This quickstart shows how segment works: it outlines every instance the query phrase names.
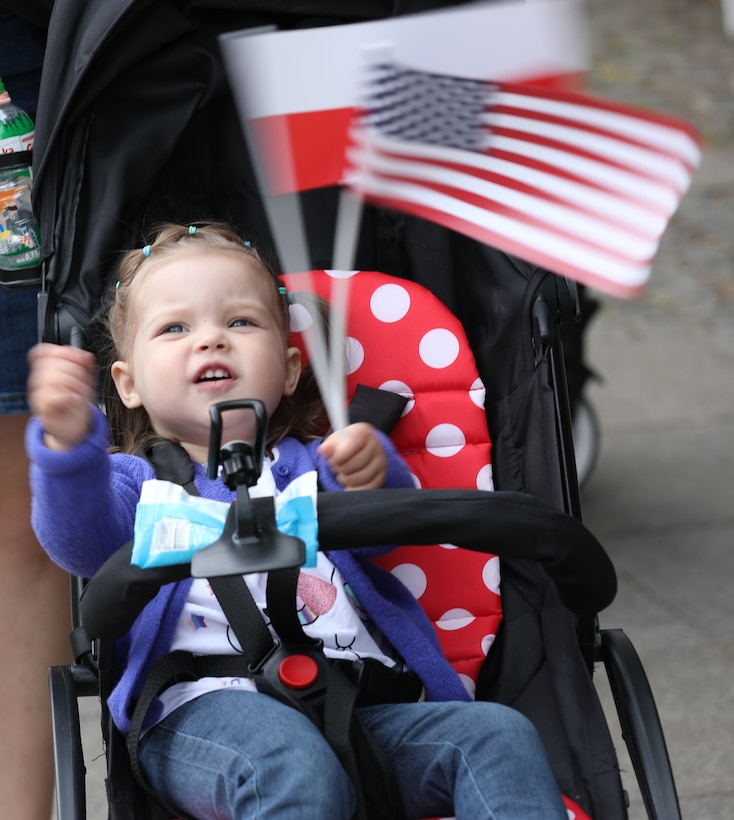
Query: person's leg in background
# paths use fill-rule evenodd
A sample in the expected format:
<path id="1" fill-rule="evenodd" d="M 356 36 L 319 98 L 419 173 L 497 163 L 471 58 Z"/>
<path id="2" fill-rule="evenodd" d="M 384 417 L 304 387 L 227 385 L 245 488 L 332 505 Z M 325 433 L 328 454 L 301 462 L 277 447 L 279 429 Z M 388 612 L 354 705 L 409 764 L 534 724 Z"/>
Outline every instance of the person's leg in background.
<path id="1" fill-rule="evenodd" d="M 72 660 L 68 637 L 70 626 L 69 577 L 49 560 L 34 537 L 30 523 L 30 494 L 23 432 L 29 415 L 26 401 L 27 351 L 37 341 L 36 294 L 34 290 L 8 290 L 0 286 L 0 624 L 0 656 L 2 660 L 0 683 L 0 816 L 21 820 L 48 820 L 51 813 L 54 778 L 52 737 L 48 687 L 48 667 Z M 0 73 L 14 102 L 35 119 L 46 33 L 13 14 L 0 10 Z"/>
<path id="2" fill-rule="evenodd" d="M 53 787 L 53 753 L 48 688 L 48 666 L 70 662 L 69 633 L 70 623 L 69 576 L 50 561 L 36 541 L 30 525 L 30 498 L 27 463 L 24 446 L 24 429 L 28 418 L 25 400 L 26 354 L 36 337 L 35 293 L 31 291 L 11 291 L 0 287 L 0 479 L 0 654 L 2 661 L 0 683 L 0 816 L 21 820 L 48 820 L 51 812 Z"/>

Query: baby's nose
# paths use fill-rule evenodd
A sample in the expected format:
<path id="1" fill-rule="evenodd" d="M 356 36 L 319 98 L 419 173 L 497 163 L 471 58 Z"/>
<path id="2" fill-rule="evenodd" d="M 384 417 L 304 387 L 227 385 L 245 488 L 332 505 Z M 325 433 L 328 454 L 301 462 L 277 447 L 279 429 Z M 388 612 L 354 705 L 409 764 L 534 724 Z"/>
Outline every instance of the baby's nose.
<path id="1" fill-rule="evenodd" d="M 200 350 L 219 349 L 223 349 L 226 345 L 226 340 L 223 334 L 217 330 L 211 329 L 201 333 L 198 342 L 198 347 Z"/>

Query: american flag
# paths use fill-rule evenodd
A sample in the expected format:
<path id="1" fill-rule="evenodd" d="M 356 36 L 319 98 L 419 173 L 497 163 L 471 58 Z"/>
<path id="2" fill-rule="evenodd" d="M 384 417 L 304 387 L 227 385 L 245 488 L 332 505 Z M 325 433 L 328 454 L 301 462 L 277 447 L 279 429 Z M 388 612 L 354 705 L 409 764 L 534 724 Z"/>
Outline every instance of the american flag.
<path id="1" fill-rule="evenodd" d="M 355 121 L 347 151 L 344 183 L 370 202 L 431 220 L 555 272 L 621 297 L 637 296 L 646 284 L 659 240 L 686 189 L 701 155 L 698 135 L 684 122 L 566 91 L 448 76 L 409 69 L 387 61 L 378 61 L 368 69 L 365 86 L 366 107 Z"/>

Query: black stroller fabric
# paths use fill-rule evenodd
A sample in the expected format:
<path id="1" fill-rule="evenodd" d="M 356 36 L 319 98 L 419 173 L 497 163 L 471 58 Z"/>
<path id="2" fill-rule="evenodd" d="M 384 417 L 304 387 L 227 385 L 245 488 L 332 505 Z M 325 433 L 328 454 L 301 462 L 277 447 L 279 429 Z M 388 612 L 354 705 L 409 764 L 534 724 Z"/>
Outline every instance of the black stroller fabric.
<path id="1" fill-rule="evenodd" d="M 229 220 L 265 250 L 273 245 L 216 41 L 218 33 L 262 25 L 287 28 L 359 21 L 454 4 L 449 2 L 352 0 L 307 0 L 286 4 L 276 13 L 268 1 L 56 0 L 52 13 L 38 109 L 34 162 L 34 205 L 42 231 L 46 305 L 42 306 L 43 337 L 68 343 L 73 324 L 83 329 L 88 347 L 96 347 L 96 314 L 109 286 L 109 269 L 122 249 L 142 244 L 143 232 L 162 219 L 186 222 L 215 219 Z M 493 444 L 493 477 L 498 490 L 529 493 L 557 508 L 565 508 L 561 472 L 575 469 L 565 461 L 555 422 L 557 403 L 567 401 L 554 380 L 547 342 L 539 337 L 534 307 L 540 298 L 554 321 L 572 316 L 566 285 L 552 274 L 444 229 L 404 215 L 366 209 L 355 267 L 382 271 L 419 282 L 434 292 L 463 322 L 487 391 L 487 416 Z M 503 563 L 504 624 L 480 681 L 479 696 L 503 701 L 528 714 L 540 729 L 562 790 L 595 818 L 623 818 L 625 813 L 613 746 L 585 661 L 578 647 L 576 617 L 564 606 L 549 575 L 536 560 L 508 558 Z M 329 267 L 337 192 L 323 189 L 302 196 L 314 267 Z"/>

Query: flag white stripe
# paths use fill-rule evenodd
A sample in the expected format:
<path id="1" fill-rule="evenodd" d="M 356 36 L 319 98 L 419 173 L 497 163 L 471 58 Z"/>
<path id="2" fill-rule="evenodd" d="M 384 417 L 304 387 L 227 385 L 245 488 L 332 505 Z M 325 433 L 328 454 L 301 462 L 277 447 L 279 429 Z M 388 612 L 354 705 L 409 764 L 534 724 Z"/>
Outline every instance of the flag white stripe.
<path id="1" fill-rule="evenodd" d="M 631 116 L 617 111 L 582 104 L 508 91 L 503 91 L 501 87 L 496 97 L 501 104 L 536 112 L 578 121 L 583 127 L 595 126 L 611 133 L 616 133 L 648 145 L 654 150 L 663 151 L 676 155 L 691 166 L 697 165 L 700 160 L 701 152 L 697 143 L 686 133 L 654 120 Z"/>
<path id="2" fill-rule="evenodd" d="M 517 138 L 497 135 L 492 137 L 492 149 L 502 150 L 539 161 L 587 180 L 591 183 L 619 193 L 623 197 L 659 208 L 666 217 L 670 216 L 676 209 L 679 199 L 672 185 L 642 177 L 605 163 L 603 159 L 598 161 L 559 149 L 527 142 Z"/>
<path id="3" fill-rule="evenodd" d="M 625 196 L 530 167 L 520 163 L 452 148 L 438 148 L 434 151 L 426 150 L 427 146 L 383 137 L 378 134 L 371 134 L 370 139 L 373 146 L 384 152 L 393 152 L 407 158 L 432 162 L 440 158 L 452 163 L 465 166 L 469 172 L 473 169 L 499 174 L 537 188 L 603 217 L 607 217 L 619 224 L 627 224 L 638 232 L 658 237 L 667 224 L 667 214 L 639 205 L 639 191 L 625 192 Z M 670 199 L 670 191 L 666 189 L 656 189 L 657 201 L 664 195 Z M 359 134 L 353 134 L 354 142 L 363 142 Z M 634 190 L 637 178 L 633 177 L 629 181 Z M 512 151 L 515 144 L 508 144 L 505 150 Z M 352 162 L 358 169 L 360 160 L 356 159 Z"/>
<path id="4" fill-rule="evenodd" d="M 366 175 L 361 175 L 354 185 L 363 195 L 392 200 L 415 206 L 416 211 L 426 208 L 451 216 L 496 234 L 545 257 L 551 256 L 575 268 L 587 270 L 593 276 L 603 278 L 629 289 L 638 288 L 647 281 L 650 265 L 646 263 L 631 264 L 620 259 L 614 255 L 595 250 L 579 242 L 532 225 L 490 212 L 461 200 L 432 190 L 428 187 Z"/>
<path id="5" fill-rule="evenodd" d="M 595 133 L 544 121 L 539 121 L 514 115 L 489 111 L 483 117 L 483 121 L 487 123 L 490 129 L 500 127 L 516 130 L 536 136 L 556 140 L 585 151 L 590 152 L 644 173 L 671 181 L 680 193 L 684 192 L 688 186 L 690 174 L 681 162 L 610 136 L 603 136 Z"/>
<path id="6" fill-rule="evenodd" d="M 473 175 L 450 169 L 431 163 L 418 162 L 405 158 L 392 158 L 368 150 L 353 152 L 352 158 L 355 168 L 368 167 L 368 173 L 409 179 L 431 185 L 446 186 L 470 193 L 521 212 L 559 230 L 573 232 L 583 237 L 589 242 L 638 260 L 647 260 L 653 256 L 657 247 L 657 242 L 649 237 L 645 238 L 588 215 L 580 210 L 562 205 L 549 200 L 520 192 L 502 185 L 484 180 Z"/>

